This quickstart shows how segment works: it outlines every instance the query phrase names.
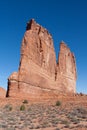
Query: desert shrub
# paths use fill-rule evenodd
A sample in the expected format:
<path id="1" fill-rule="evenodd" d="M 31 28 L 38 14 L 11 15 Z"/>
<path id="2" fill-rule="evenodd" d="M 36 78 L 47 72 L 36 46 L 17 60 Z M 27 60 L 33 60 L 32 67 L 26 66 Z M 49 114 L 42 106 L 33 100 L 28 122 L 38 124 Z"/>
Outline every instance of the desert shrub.
<path id="1" fill-rule="evenodd" d="M 53 124 L 58 124 L 59 120 L 60 119 L 54 118 L 53 118 L 51 122 Z"/>
<path id="2" fill-rule="evenodd" d="M 28 104 L 28 100 L 25 99 L 23 102 L 24 104 Z"/>
<path id="3" fill-rule="evenodd" d="M 81 122 L 76 118 L 73 117 L 71 120 L 71 122 L 74 122 L 72 123 L 77 124 Z"/>
<path id="4" fill-rule="evenodd" d="M 12 105 L 10 104 L 6 104 L 4 108 L 8 110 L 8 111 L 12 111 Z"/>
<path id="5" fill-rule="evenodd" d="M 32 111 L 32 110 L 29 106 L 28 111 Z"/>
<path id="6" fill-rule="evenodd" d="M 56 104 L 56 106 L 60 106 L 61 105 L 61 101 L 57 101 Z"/>
<path id="7" fill-rule="evenodd" d="M 12 106 L 10 106 L 9 109 L 9 111 L 12 111 Z"/>
<path id="8" fill-rule="evenodd" d="M 83 96 L 84 94 L 80 92 L 80 96 Z"/>
<path id="9" fill-rule="evenodd" d="M 58 128 L 54 129 L 57 130 L 61 130 Z"/>
<path id="10" fill-rule="evenodd" d="M 24 111 L 25 110 L 25 106 L 23 105 L 20 106 L 20 111 Z"/>
<path id="11" fill-rule="evenodd" d="M 66 120 L 61 120 L 61 124 L 66 124 L 66 125 L 70 123 Z"/>

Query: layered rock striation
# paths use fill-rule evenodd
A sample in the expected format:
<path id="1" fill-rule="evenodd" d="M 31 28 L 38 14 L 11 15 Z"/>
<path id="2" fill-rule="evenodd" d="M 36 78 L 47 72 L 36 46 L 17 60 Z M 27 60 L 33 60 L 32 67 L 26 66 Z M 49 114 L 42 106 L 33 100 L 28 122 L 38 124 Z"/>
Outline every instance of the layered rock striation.
<path id="1" fill-rule="evenodd" d="M 33 98 L 38 98 L 45 97 L 49 98 L 50 94 L 52 97 L 52 95 L 62 93 L 75 93 L 76 91 L 76 66 L 75 59 L 74 55 L 63 41 L 60 44 L 60 50 L 58 58 L 58 62 L 56 64 L 56 59 L 55 52 L 53 44 L 52 36 L 49 34 L 47 30 L 35 22 L 33 18 L 29 23 L 27 23 L 26 31 L 23 38 L 22 42 L 21 51 L 21 55 L 19 67 L 18 72 L 16 72 L 12 73 L 8 79 L 8 84 L 7 97 L 23 97 L 27 96 Z"/>

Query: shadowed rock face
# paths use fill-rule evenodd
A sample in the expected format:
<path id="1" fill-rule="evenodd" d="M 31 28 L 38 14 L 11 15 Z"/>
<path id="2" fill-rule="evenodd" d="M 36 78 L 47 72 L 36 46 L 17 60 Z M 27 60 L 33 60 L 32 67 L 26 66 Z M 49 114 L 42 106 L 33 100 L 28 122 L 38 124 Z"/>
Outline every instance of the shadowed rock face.
<path id="1" fill-rule="evenodd" d="M 63 93 L 75 93 L 76 91 L 76 68 L 75 59 L 74 55 L 63 41 L 60 44 L 60 50 L 58 59 L 58 63 L 56 63 L 56 59 L 55 52 L 51 35 L 49 34 L 47 30 L 38 24 L 32 19 L 29 23 L 27 23 L 26 31 L 23 38 L 22 42 L 21 51 L 21 56 L 20 61 L 19 68 L 18 72 L 14 72 L 8 79 L 8 84 L 7 97 L 23 97 L 27 96 L 33 98 L 37 98 L 44 97 L 48 98 L 56 94 Z"/>

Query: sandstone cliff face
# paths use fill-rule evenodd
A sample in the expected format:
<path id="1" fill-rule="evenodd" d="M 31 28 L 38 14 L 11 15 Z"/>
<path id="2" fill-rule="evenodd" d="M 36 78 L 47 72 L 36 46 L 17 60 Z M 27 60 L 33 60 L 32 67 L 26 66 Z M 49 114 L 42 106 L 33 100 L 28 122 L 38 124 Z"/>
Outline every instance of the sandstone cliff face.
<path id="1" fill-rule="evenodd" d="M 57 85 L 58 83 L 61 89 L 62 87 L 61 91 L 67 92 L 71 92 L 75 93 L 76 91 L 76 66 L 74 54 L 71 52 L 70 51 L 70 50 L 64 42 L 61 42 L 60 45 L 60 49 L 58 61 L 57 70 Z"/>
<path id="2" fill-rule="evenodd" d="M 73 53 L 70 52 L 70 50 L 64 42 L 61 42 L 60 46 L 60 50 L 58 59 L 58 63 L 56 63 L 56 58 L 54 49 L 53 42 L 51 35 L 49 34 L 47 30 L 38 24 L 32 19 L 29 23 L 27 23 L 26 31 L 24 35 L 24 37 L 22 41 L 21 53 L 21 57 L 20 61 L 19 68 L 18 72 L 14 72 L 8 79 L 8 85 L 7 98 L 8 96 L 13 97 L 22 97 L 26 96 L 34 98 L 38 98 L 46 96 L 47 97 L 56 93 L 64 93 L 62 92 L 71 93 L 75 93 L 76 83 L 76 70 L 75 59 Z"/>

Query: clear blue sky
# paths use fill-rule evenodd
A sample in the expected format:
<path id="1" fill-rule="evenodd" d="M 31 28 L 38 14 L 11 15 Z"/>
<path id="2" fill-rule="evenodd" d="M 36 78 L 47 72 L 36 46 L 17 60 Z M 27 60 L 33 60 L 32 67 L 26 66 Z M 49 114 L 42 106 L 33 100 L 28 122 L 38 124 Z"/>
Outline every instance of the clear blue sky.
<path id="1" fill-rule="evenodd" d="M 77 71 L 77 92 L 80 92 L 87 93 L 87 1 L 85 0 L 0 0 L 0 86 L 7 88 L 7 79 L 9 75 L 13 72 L 18 70 L 20 55 L 20 51 L 21 43 L 25 30 L 26 26 L 26 22 L 32 18 L 34 18 L 37 22 L 43 26 L 48 29 L 48 30 L 52 35 L 54 40 L 54 44 L 56 52 L 56 55 L 58 55 L 59 48 L 59 44 L 61 40 L 64 40 L 68 45 L 74 53 L 76 57 Z"/>

